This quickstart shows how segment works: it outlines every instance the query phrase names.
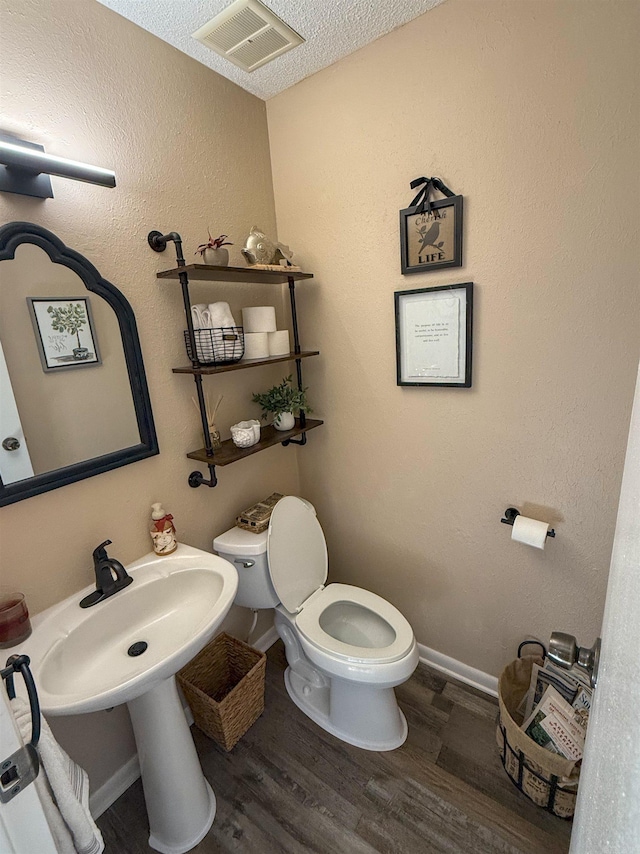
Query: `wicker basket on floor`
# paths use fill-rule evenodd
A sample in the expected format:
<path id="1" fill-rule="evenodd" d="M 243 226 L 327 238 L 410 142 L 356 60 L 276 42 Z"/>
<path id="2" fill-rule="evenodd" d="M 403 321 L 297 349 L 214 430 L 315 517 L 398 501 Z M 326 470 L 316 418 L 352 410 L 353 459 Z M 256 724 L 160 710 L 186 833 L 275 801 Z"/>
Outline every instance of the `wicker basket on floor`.
<path id="1" fill-rule="evenodd" d="M 196 726 L 228 752 L 264 711 L 264 695 L 266 664 L 266 655 L 226 633 L 222 633 L 212 641 L 190 662 L 178 674 L 178 680 L 191 709 Z"/>
<path id="2" fill-rule="evenodd" d="M 525 656 L 515 660 L 504 669 L 499 680 L 499 720 L 496 732 L 496 738 L 503 766 L 510 779 L 531 801 L 557 816 L 570 820 L 574 816 L 580 767 L 576 763 L 542 748 L 520 728 L 522 717 L 517 710 L 529 686 L 533 663 L 543 665 L 543 659 L 535 656 Z"/>

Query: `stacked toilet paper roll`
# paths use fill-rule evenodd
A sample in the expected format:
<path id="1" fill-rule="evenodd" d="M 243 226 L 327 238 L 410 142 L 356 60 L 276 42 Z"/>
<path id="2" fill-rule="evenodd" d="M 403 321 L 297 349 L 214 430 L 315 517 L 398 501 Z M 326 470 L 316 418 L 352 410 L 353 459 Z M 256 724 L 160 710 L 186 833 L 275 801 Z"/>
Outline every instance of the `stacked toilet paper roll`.
<path id="1" fill-rule="evenodd" d="M 275 308 L 271 306 L 253 306 L 242 309 L 245 345 L 244 359 L 252 359 L 265 358 L 272 356 L 288 355 L 290 351 L 289 330 L 277 330 Z"/>
<path id="2" fill-rule="evenodd" d="M 269 333 L 265 332 L 245 332 L 244 337 L 244 344 L 245 346 L 243 359 L 253 359 L 266 358 L 270 355 L 269 348 L 268 337 Z"/>
<path id="3" fill-rule="evenodd" d="M 275 308 L 272 306 L 255 306 L 242 308 L 243 324 L 245 333 L 267 333 L 274 332 L 277 330 Z"/>
<path id="4" fill-rule="evenodd" d="M 290 347 L 289 334 L 288 330 L 279 330 L 268 333 L 268 347 L 269 355 L 272 356 L 288 355 L 290 351 Z"/>

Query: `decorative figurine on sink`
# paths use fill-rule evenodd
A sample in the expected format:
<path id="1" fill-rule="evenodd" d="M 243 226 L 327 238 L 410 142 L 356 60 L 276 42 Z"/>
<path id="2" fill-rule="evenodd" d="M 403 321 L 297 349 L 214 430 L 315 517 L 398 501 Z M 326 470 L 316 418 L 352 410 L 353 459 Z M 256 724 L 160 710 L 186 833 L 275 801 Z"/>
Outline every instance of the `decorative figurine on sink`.
<path id="1" fill-rule="evenodd" d="M 293 271 L 301 271 L 300 267 L 293 266 L 291 262 L 293 254 L 289 247 L 281 243 L 274 244 L 255 224 L 251 229 L 241 253 L 249 265 L 258 269 L 278 269 L 285 267 Z"/>
<path id="2" fill-rule="evenodd" d="M 173 521 L 173 516 L 165 511 L 160 503 L 153 503 L 151 513 L 152 526 L 150 532 L 153 543 L 154 552 L 158 555 L 168 555 L 173 553 L 177 548 L 176 530 Z"/>

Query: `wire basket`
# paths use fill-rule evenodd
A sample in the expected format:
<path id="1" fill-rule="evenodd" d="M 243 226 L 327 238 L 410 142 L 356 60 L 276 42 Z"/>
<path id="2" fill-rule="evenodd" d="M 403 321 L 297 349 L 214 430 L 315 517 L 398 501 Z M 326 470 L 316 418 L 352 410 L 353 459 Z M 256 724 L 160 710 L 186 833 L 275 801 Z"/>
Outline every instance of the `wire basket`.
<path id="1" fill-rule="evenodd" d="M 202 365 L 219 365 L 233 363 L 239 361 L 244 354 L 244 334 L 243 327 L 234 327 L 193 329 L 196 348 L 195 359 L 192 350 L 188 330 L 184 331 L 185 344 L 188 356 L 191 361 L 196 361 Z"/>
<path id="2" fill-rule="evenodd" d="M 179 671 L 178 680 L 191 709 L 196 726 L 228 752 L 257 719 L 264 709 L 264 698 L 266 663 L 266 655 L 226 633 L 222 633 L 206 646 L 195 658 Z"/>
<path id="3" fill-rule="evenodd" d="M 502 763 L 508 776 L 521 792 L 537 805 L 562 818 L 571 819 L 575 810 L 580 767 L 574 762 L 552 753 L 540 746 L 520 728 L 521 716 L 517 710 L 529 686 L 533 662 L 542 665 L 543 659 L 536 656 L 525 656 L 515 660 L 504 669 L 499 680 L 499 719 L 496 732 L 496 738 Z"/>

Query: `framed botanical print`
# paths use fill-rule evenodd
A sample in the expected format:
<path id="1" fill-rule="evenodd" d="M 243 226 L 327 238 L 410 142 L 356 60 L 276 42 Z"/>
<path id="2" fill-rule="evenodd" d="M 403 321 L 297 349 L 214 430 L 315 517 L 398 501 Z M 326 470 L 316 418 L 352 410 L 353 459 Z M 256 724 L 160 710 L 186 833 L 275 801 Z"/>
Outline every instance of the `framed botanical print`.
<path id="1" fill-rule="evenodd" d="M 102 364 L 97 344 L 89 297 L 62 298 L 57 297 L 49 298 L 34 297 L 27 300 L 43 370 L 49 372 Z"/>

